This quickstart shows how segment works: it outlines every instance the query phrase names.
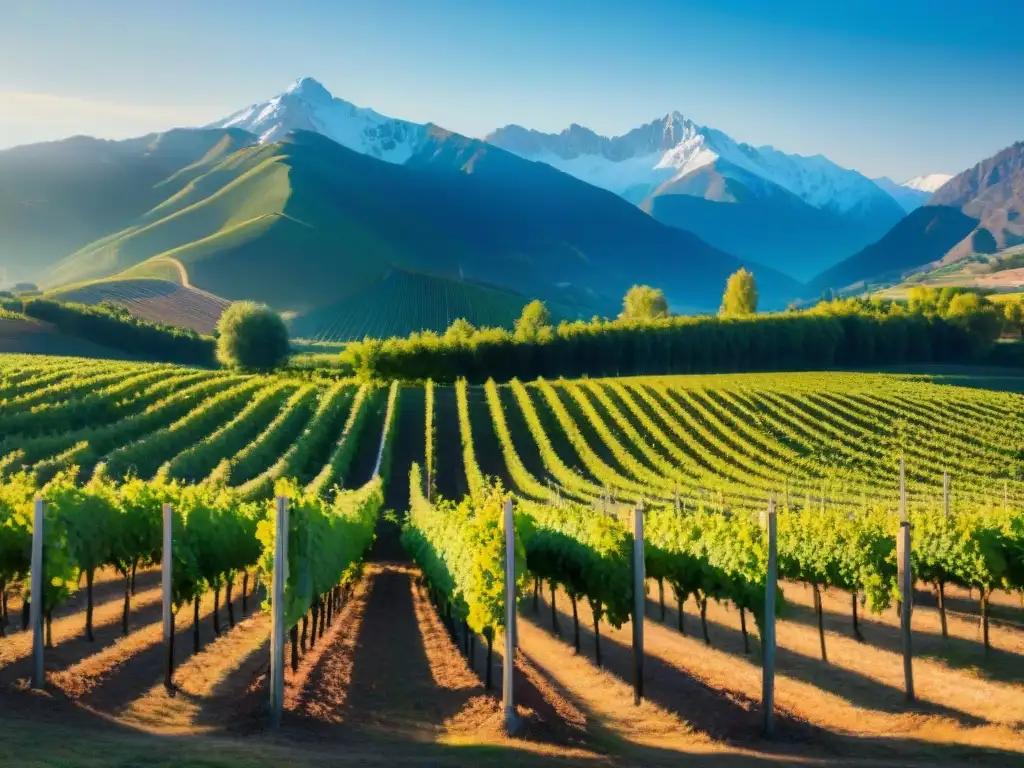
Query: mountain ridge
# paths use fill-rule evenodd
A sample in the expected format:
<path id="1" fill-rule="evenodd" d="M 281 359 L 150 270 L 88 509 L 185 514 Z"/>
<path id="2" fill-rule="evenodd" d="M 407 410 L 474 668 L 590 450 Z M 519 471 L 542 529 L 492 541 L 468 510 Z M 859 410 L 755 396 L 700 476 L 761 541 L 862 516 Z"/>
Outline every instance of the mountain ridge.
<path id="1" fill-rule="evenodd" d="M 490 285 L 524 296 L 551 301 L 567 316 L 614 315 L 625 291 L 636 281 L 662 286 L 677 312 L 716 311 L 727 274 L 740 267 L 741 261 L 706 244 L 694 235 L 666 227 L 612 193 L 593 187 L 547 166 L 526 161 L 489 144 L 429 125 L 414 156 L 401 165 L 353 150 L 315 132 L 292 131 L 279 141 L 259 143 L 259 136 L 232 128 L 190 129 L 127 143 L 136 150 L 133 162 L 143 164 L 148 149 L 178 142 L 194 147 L 156 175 L 128 176 L 118 194 L 137 202 L 124 218 L 53 265 L 44 288 L 118 275 L 156 257 L 182 262 L 194 286 L 228 299 L 255 299 L 298 315 L 345 304 L 345 298 L 375 284 L 392 268 L 434 275 L 445 280 Z M 799 292 L 798 284 L 753 263 L 767 306 L 779 306 Z M 56 148 L 56 152 L 78 153 L 97 165 L 128 151 L 116 143 L 87 139 Z"/>
<path id="2" fill-rule="evenodd" d="M 575 123 L 558 134 L 543 133 L 512 124 L 486 135 L 486 140 L 523 157 L 545 163 L 596 186 L 607 189 L 642 207 L 663 223 L 693 232 L 710 244 L 744 258 L 762 262 L 804 280 L 882 236 L 906 214 L 904 208 L 873 181 L 855 171 L 844 169 L 821 155 L 805 156 L 787 154 L 767 145 L 759 147 L 738 142 L 721 131 L 695 123 L 677 111 L 616 137 L 605 137 Z M 787 210 L 781 221 L 775 214 L 780 204 Z"/>

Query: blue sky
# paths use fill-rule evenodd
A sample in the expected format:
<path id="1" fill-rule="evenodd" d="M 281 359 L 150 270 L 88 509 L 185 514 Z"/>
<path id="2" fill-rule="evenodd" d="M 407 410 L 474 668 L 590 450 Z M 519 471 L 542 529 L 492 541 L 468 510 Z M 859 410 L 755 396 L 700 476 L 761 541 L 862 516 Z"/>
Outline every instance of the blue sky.
<path id="1" fill-rule="evenodd" d="M 313 75 L 336 95 L 396 117 L 438 124 L 476 137 L 509 122 L 555 132 L 574 122 L 615 135 L 676 109 L 697 122 L 717 127 L 743 141 L 807 155 L 820 153 L 865 173 L 902 179 L 929 172 L 958 172 L 1024 136 L 1024 48 L 1020 41 L 1020 0 L 661 0 L 517 0 L 510 2 L 455 0 L 322 1 L 190 0 L 162 3 L 127 0 L 0 0 L 0 147 L 82 133 L 118 138 L 179 125 L 200 125 L 279 92 L 298 76 Z"/>

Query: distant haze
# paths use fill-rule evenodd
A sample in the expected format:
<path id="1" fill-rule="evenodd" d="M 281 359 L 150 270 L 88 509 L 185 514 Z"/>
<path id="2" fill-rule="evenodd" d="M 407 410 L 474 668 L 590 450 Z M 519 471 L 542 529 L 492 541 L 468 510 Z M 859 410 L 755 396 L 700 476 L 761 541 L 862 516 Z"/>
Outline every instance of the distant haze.
<path id="1" fill-rule="evenodd" d="M 1024 99 L 1018 98 L 1024 65 L 1019 43 L 1019 0 L 990 0 L 967 7 L 959 0 L 779 0 L 769 5 L 758 0 L 636 0 L 628 4 L 598 0 L 521 0 L 515 3 L 479 3 L 468 0 L 313 1 L 291 4 L 258 0 L 180 1 L 172 6 L 121 0 L 74 3 L 8 1 L 0 31 L 0 148 L 82 133 L 117 139 L 179 125 L 199 125 L 263 99 L 301 75 L 314 75 L 338 96 L 383 113 L 480 137 L 510 122 L 553 133 L 577 122 L 605 135 L 618 135 L 675 109 L 698 123 L 719 127 L 738 140 L 806 155 L 823 154 L 870 177 L 887 176 L 897 181 L 935 173 L 956 173 L 1024 137 Z"/>

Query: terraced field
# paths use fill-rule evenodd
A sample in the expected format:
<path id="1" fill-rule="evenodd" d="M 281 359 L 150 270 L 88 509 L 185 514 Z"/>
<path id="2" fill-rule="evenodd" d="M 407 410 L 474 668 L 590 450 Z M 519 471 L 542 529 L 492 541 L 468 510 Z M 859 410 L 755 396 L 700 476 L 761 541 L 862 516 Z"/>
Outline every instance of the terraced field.
<path id="1" fill-rule="evenodd" d="M 188 328 L 207 335 L 212 333 L 221 314 L 230 302 L 214 295 L 187 285 L 163 279 L 138 278 L 108 280 L 56 291 L 50 295 L 57 300 L 91 305 L 106 301 L 123 306 L 140 319 Z"/>
<path id="2" fill-rule="evenodd" d="M 69 470 L 128 501 L 180 482 L 182 504 L 225 487 L 225 518 L 242 520 L 211 558 L 218 570 L 177 619 L 177 696 L 163 688 L 156 574 L 145 569 L 119 632 L 130 575 L 99 568 L 89 610 L 75 594 L 54 613 L 48 684 L 63 695 L 36 708 L 100 728 L 93 716 L 141 731 L 250 732 L 265 699 L 267 617 L 255 610 L 251 579 L 265 562 L 228 560 L 230 536 L 244 543 L 279 481 L 288 478 L 297 503 L 323 529 L 310 530 L 312 564 L 323 555 L 354 567 L 343 607 L 333 574 L 295 616 L 286 693 L 286 724 L 331 745 L 359 745 L 389 764 L 409 757 L 393 738 L 401 732 L 443 764 L 480 764 L 479 753 L 448 753 L 444 744 L 491 744 L 494 764 L 610 760 L 615 764 L 671 765 L 683 755 L 746 765 L 852 758 L 883 763 L 1010 765 L 1024 753 L 1024 611 L 1018 608 L 1024 537 L 1024 396 L 899 375 L 812 373 L 439 385 L 391 385 L 247 375 L 153 364 L 11 355 L 0 358 L 0 509 L 19 483 L 67 482 Z M 513 495 L 524 558 L 516 687 L 527 740 L 508 739 L 494 730 L 501 714 L 484 681 L 501 679 L 502 654 L 481 652 L 501 626 L 494 588 L 502 568 L 495 478 Z M 760 630 L 765 589 L 764 534 L 757 517 L 771 496 L 778 502 L 781 599 L 777 685 L 781 743 L 759 741 Z M 899 458 L 904 460 L 919 582 L 913 613 L 918 701 L 905 702 L 893 583 Z M 631 535 L 621 514 L 640 502 L 647 507 L 647 701 L 635 709 L 630 702 Z M 355 567 L 354 552 L 333 550 L 377 520 L 374 505 L 337 529 L 325 501 L 340 486 L 357 498 L 383 483 L 383 508 L 397 511 L 409 564 L 391 521 L 381 516 L 369 564 Z M 23 593 L 16 573 L 0 628 L 0 699 L 11 712 L 23 707 L 30 643 L 15 627 Z M 3 736 L 12 745 L 35 726 L 34 713 Z M 950 516 L 942 514 L 942 473 L 953 479 Z M 998 565 L 976 541 L 1009 553 Z M 324 630 L 326 604 L 338 622 Z M 269 751 L 293 748 L 269 739 Z"/>

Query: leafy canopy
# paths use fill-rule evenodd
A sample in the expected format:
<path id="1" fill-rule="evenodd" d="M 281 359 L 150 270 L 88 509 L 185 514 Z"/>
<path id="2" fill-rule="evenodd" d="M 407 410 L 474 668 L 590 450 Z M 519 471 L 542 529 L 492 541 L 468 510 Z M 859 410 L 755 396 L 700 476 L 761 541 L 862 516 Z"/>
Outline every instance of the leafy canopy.
<path id="1" fill-rule="evenodd" d="M 551 315 L 545 304 L 539 300 L 535 300 L 524 306 L 520 317 L 515 324 L 515 340 L 526 341 L 546 340 L 554 335 L 551 323 Z"/>
<path id="2" fill-rule="evenodd" d="M 638 321 L 651 320 L 667 317 L 669 313 L 667 300 L 662 290 L 645 285 L 634 285 L 625 295 L 623 305 L 623 311 L 620 316 L 621 319 Z"/>
<path id="3" fill-rule="evenodd" d="M 267 306 L 248 301 L 234 303 L 225 310 L 217 324 L 218 337 L 217 356 L 219 361 L 226 366 L 257 371 L 269 371 L 286 364 L 289 354 L 288 331 L 280 315 Z"/>
<path id="4" fill-rule="evenodd" d="M 465 318 L 456 318 L 446 331 L 444 337 L 445 341 L 452 343 L 469 343 L 477 329 Z"/>
<path id="5" fill-rule="evenodd" d="M 742 268 L 730 276 L 727 281 L 720 311 L 721 315 L 728 317 L 740 317 L 755 314 L 757 310 L 758 300 L 758 293 L 753 273 Z"/>

